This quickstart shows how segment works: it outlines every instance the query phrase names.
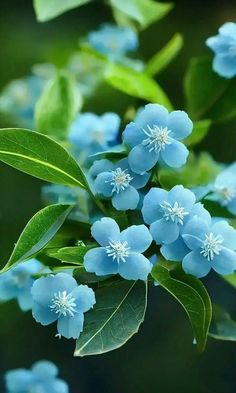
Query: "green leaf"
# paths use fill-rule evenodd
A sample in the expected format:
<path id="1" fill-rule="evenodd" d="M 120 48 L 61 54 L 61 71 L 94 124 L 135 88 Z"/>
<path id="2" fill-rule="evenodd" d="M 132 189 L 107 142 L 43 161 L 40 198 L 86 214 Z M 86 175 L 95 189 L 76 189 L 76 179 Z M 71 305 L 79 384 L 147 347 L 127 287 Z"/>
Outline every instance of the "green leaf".
<path id="1" fill-rule="evenodd" d="M 186 74 L 184 86 L 188 113 L 193 120 L 201 119 L 203 116 L 213 120 L 215 122 L 221 122 L 226 121 L 236 116 L 236 107 L 235 103 L 236 99 L 236 80 L 234 79 L 229 80 L 219 76 L 212 69 L 212 59 L 204 58 L 193 58 L 191 61 Z"/>
<path id="2" fill-rule="evenodd" d="M 116 280 L 110 283 L 110 285 L 105 285 L 99 288 L 96 292 L 96 304 L 94 309 L 85 314 L 85 322 L 83 331 L 76 343 L 75 356 L 82 356 L 99 354 L 107 352 L 118 348 L 125 344 L 138 330 L 140 325 L 144 319 L 146 309 L 147 297 L 147 287 L 145 283 L 141 281 Z"/>
<path id="3" fill-rule="evenodd" d="M 30 258 L 35 255 L 44 248 L 47 243 L 52 239 L 64 222 L 68 215 L 74 206 L 57 204 L 48 206 L 36 213 L 27 224 L 19 238 L 9 259 L 6 265 L 3 269 L 2 272 L 17 264 Z"/>
<path id="4" fill-rule="evenodd" d="M 110 4 L 115 8 L 137 22 L 138 22 L 141 28 L 144 29 L 154 22 L 159 20 L 163 18 L 173 7 L 173 3 L 164 3 L 158 2 L 151 0 L 110 0 Z"/>
<path id="5" fill-rule="evenodd" d="M 85 254 L 92 248 L 94 248 L 94 245 L 88 246 L 83 245 L 85 246 L 64 247 L 56 250 L 49 250 L 47 253 L 50 257 L 58 259 L 62 261 L 62 262 L 66 262 L 75 264 L 79 265 L 83 264 L 83 259 Z"/>
<path id="6" fill-rule="evenodd" d="M 220 276 L 228 283 L 233 287 L 236 289 L 236 273 L 234 273 L 230 275 L 225 275 L 223 276 L 224 275 Z"/>
<path id="7" fill-rule="evenodd" d="M 64 73 L 61 73 L 56 76 L 54 80 L 49 83 L 43 92 L 36 105 L 35 112 L 36 127 L 38 131 L 44 134 L 56 136 L 57 137 L 66 139 L 69 128 L 76 114 L 81 107 L 81 98 L 70 76 Z"/>
<path id="8" fill-rule="evenodd" d="M 213 313 L 212 322 L 210 327 L 209 336 L 216 339 L 220 340 L 231 341 L 236 341 L 236 323 L 226 311 L 221 308 L 217 305 L 213 305 Z"/>
<path id="9" fill-rule="evenodd" d="M 186 165 L 179 169 L 160 168 L 158 174 L 158 180 L 162 187 L 166 189 L 170 189 L 177 184 L 181 184 L 185 187 L 191 188 L 197 186 L 203 185 L 208 183 L 215 178 L 215 176 L 219 173 L 220 167 L 212 158 L 207 152 L 201 152 L 198 157 L 191 153 L 190 154 Z"/>
<path id="10" fill-rule="evenodd" d="M 159 73 L 169 65 L 178 54 L 181 49 L 182 49 L 183 45 L 183 38 L 181 34 L 177 33 L 176 33 L 166 45 L 150 59 L 146 66 L 145 72 L 151 76 L 153 76 Z"/>
<path id="11" fill-rule="evenodd" d="M 141 73 L 130 68 L 129 67 L 113 63 L 108 67 L 106 72 L 105 77 L 108 83 L 116 89 L 120 90 L 124 93 L 134 97 L 146 100 L 150 102 L 158 103 L 165 106 L 168 110 L 172 110 L 173 108 L 171 103 L 165 92 L 162 89 L 153 79 L 144 73 Z"/>
<path id="12" fill-rule="evenodd" d="M 154 280 L 158 281 L 162 287 L 168 291 L 182 306 L 187 314 L 191 323 L 196 344 L 199 351 L 203 351 L 205 348 L 211 317 L 211 302 L 208 294 L 202 282 L 198 279 L 180 272 L 173 272 L 174 277 L 172 274 L 171 269 L 161 264 L 161 262 L 153 267 L 152 274 Z"/>
<path id="13" fill-rule="evenodd" d="M 48 137 L 36 132 L 24 129 L 8 128 L 10 129 L 0 129 L 0 160 L 9 165 L 21 171 L 36 177 L 53 183 L 74 186 L 79 186 L 88 189 L 88 185 L 85 176 L 76 161 L 68 154 L 66 150 L 57 143 Z"/>
<path id="14" fill-rule="evenodd" d="M 58 16 L 66 12 L 67 11 L 72 9 L 83 5 L 90 2 L 92 0 L 33 0 L 33 3 L 37 19 L 40 22 L 45 22 Z"/>
<path id="15" fill-rule="evenodd" d="M 207 134 L 209 130 L 212 123 L 213 122 L 209 119 L 205 119 L 194 123 L 193 130 L 191 134 L 186 138 L 184 142 L 186 146 L 193 145 L 200 143 L 204 138 Z"/>

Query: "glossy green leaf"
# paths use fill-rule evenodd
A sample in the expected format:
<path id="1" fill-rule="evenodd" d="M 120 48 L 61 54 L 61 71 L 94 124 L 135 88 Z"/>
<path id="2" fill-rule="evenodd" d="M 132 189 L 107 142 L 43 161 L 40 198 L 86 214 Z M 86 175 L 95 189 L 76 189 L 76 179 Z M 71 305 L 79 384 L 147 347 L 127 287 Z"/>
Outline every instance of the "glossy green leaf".
<path id="1" fill-rule="evenodd" d="M 72 9 L 83 5 L 90 2 L 92 0 L 33 0 L 33 3 L 36 14 L 37 20 L 40 22 L 45 22 L 58 16 Z"/>
<path id="2" fill-rule="evenodd" d="M 232 341 L 236 341 L 236 321 L 233 320 L 229 314 L 229 313 L 224 310 L 217 305 L 213 305 L 213 312 L 212 321 L 209 332 L 209 336 L 219 340 Z"/>
<path id="3" fill-rule="evenodd" d="M 140 325 L 144 319 L 146 309 L 147 295 L 147 287 L 145 283 L 141 281 L 116 280 L 108 285 L 101 286 L 96 292 L 96 304 L 92 310 L 85 314 L 85 322 L 83 331 L 76 343 L 75 356 L 82 356 L 99 354 L 107 352 L 118 348 L 125 344 L 138 330 Z"/>
<path id="4" fill-rule="evenodd" d="M 219 166 L 208 153 L 203 152 L 196 156 L 191 152 L 186 165 L 179 169 L 164 168 L 160 168 L 158 172 L 158 180 L 162 187 L 166 189 L 170 189 L 174 186 L 178 184 L 182 184 L 184 186 L 189 188 L 197 186 L 206 184 L 213 180 L 219 172 L 220 168 Z"/>
<path id="5" fill-rule="evenodd" d="M 111 64 L 107 69 L 105 77 L 107 81 L 110 85 L 126 94 L 130 95 L 134 97 L 146 100 L 150 102 L 158 103 L 165 106 L 169 110 L 173 109 L 172 105 L 169 99 L 166 94 L 158 84 L 150 77 L 144 73 L 141 73 L 130 68 L 122 65 L 116 64 Z"/>
<path id="6" fill-rule="evenodd" d="M 206 117 L 216 122 L 226 121 L 236 116 L 236 108 L 235 104 L 236 98 L 236 79 L 227 79 L 219 76 L 212 69 L 212 59 L 204 58 L 193 58 L 190 63 L 186 73 L 184 86 L 188 113 L 193 120 L 197 120 Z"/>
<path id="7" fill-rule="evenodd" d="M 163 3 L 150 0 L 110 0 L 110 4 L 118 10 L 137 22 L 143 29 L 147 27 L 151 24 L 163 18 L 173 7 L 173 3 Z"/>
<path id="8" fill-rule="evenodd" d="M 203 351 L 205 347 L 211 318 L 211 302 L 208 294 L 202 282 L 196 278 L 187 275 L 178 271 L 172 272 L 170 267 L 169 268 L 159 263 L 153 267 L 152 274 L 154 280 L 158 281 L 162 287 L 168 291 L 182 306 L 187 314 L 191 323 L 196 344 L 199 351 Z"/>
<path id="9" fill-rule="evenodd" d="M 10 267 L 30 258 L 36 254 L 45 247 L 47 243 L 51 240 L 60 228 L 71 211 L 74 206 L 57 204 L 48 206 L 36 213 L 27 224 L 19 238 L 9 259 L 6 265 L 3 269 L 3 271 L 8 270 Z"/>
<path id="10" fill-rule="evenodd" d="M 176 33 L 166 45 L 150 59 L 146 66 L 145 72 L 151 76 L 153 76 L 159 73 L 169 65 L 178 54 L 181 49 L 182 49 L 183 45 L 183 38 L 181 34 L 177 33 Z"/>
<path id="11" fill-rule="evenodd" d="M 67 134 L 70 126 L 79 109 L 81 108 L 81 98 L 75 84 L 69 75 L 64 73 L 60 73 L 46 87 L 38 101 L 35 108 L 36 124 L 37 131 L 47 135 L 52 135 L 57 137 L 66 139 Z"/>
<path id="12" fill-rule="evenodd" d="M 84 256 L 90 249 L 94 247 L 95 246 L 87 246 L 83 245 L 85 246 L 64 247 L 56 250 L 49 250 L 47 253 L 50 257 L 58 259 L 62 261 L 62 262 L 66 262 L 75 264 L 79 265 L 83 264 L 83 260 Z"/>
<path id="13" fill-rule="evenodd" d="M 193 130 L 191 134 L 186 138 L 184 142 L 186 146 L 193 145 L 200 143 L 205 137 L 209 131 L 210 127 L 212 123 L 210 119 L 205 119 L 194 123 Z"/>
<path id="14" fill-rule="evenodd" d="M 234 274 L 221 276 L 223 279 L 233 287 L 236 289 L 236 273 L 232 273 Z"/>
<path id="15" fill-rule="evenodd" d="M 79 186 L 84 188 L 88 188 L 86 179 L 81 169 L 74 159 L 68 154 L 66 150 L 57 143 L 48 137 L 36 132 L 24 129 L 19 129 L 14 128 L 10 129 L 0 129 L 0 160 L 9 165 L 21 171 L 46 181 L 58 184 L 61 184 L 73 186 Z"/>

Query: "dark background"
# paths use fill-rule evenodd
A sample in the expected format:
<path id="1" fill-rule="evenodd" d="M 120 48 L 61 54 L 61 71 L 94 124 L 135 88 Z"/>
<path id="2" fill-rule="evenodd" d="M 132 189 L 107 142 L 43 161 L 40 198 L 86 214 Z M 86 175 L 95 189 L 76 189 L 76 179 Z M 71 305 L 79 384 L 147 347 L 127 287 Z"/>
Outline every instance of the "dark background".
<path id="1" fill-rule="evenodd" d="M 15 302 L 0 305 L 0 370 L 2 377 L 6 370 L 19 367 L 29 367 L 35 361 L 42 359 L 52 360 L 59 366 L 61 375 L 69 383 L 72 393 L 196 393 L 236 393 L 235 373 L 236 344 L 210 340 L 204 354 L 198 354 L 192 342 L 192 336 L 190 326 L 186 316 L 180 306 L 159 287 L 151 289 L 146 319 L 138 334 L 131 339 L 122 349 L 98 357 L 72 358 L 74 342 L 54 338 L 54 327 L 43 327 L 34 322 L 30 314 L 20 312 Z M 112 21 L 110 9 L 100 0 L 68 13 L 52 21 L 42 24 L 37 23 L 30 0 L 7 0 L 0 3 L 0 89 L 13 78 L 21 77 L 28 74 L 33 63 L 52 62 L 59 66 L 63 66 L 71 52 L 76 50 L 79 36 L 86 34 L 87 30 L 97 28 L 102 21 Z M 236 1 L 184 1 L 177 1 L 175 9 L 164 19 L 141 33 L 139 56 L 145 60 L 158 50 L 177 31 L 183 33 L 185 38 L 185 45 L 180 55 L 160 77 L 159 82 L 166 90 L 177 108 L 183 108 L 184 104 L 182 86 L 183 75 L 190 57 L 209 53 L 204 43 L 206 37 L 214 34 L 223 22 L 236 20 Z M 0 168 L 0 266 L 4 264 L 20 232 L 30 217 L 41 207 L 40 196 L 41 182 L 2 164 Z M 235 161 L 236 123 L 232 122 L 224 126 L 214 127 L 200 148 L 209 150 L 215 159 L 224 162 Z M 225 306 L 232 314 L 236 315 L 235 292 L 216 275 L 210 275 L 206 283 L 213 300 Z M 123 115 L 123 96 L 108 90 L 104 93 L 100 89 L 84 109 L 100 113 L 113 110 Z M 2 118 L 0 127 L 8 126 Z M 4 392 L 2 379 L 0 385 L 0 393 Z"/>

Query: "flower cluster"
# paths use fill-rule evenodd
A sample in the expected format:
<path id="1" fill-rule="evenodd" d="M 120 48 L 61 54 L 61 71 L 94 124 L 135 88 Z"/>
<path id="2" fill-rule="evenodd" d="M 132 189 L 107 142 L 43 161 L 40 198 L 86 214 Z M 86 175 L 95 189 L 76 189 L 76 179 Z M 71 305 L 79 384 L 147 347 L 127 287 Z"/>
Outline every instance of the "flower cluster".
<path id="1" fill-rule="evenodd" d="M 6 373 L 5 377 L 6 383 L 7 393 L 50 393 L 69 393 L 69 388 L 66 382 L 62 380 L 57 377 L 58 373 L 58 369 L 53 363 L 49 361 L 44 360 L 38 362 L 34 364 L 30 370 L 20 368 L 22 369 L 11 370 Z"/>

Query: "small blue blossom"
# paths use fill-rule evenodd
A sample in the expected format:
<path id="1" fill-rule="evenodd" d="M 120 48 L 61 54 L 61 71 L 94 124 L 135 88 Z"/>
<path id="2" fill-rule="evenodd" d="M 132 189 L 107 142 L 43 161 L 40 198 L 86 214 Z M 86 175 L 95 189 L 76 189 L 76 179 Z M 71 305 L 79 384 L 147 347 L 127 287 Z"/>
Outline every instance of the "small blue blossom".
<path id="1" fill-rule="evenodd" d="M 115 163 L 115 164 L 108 160 L 95 161 L 90 170 L 90 175 L 95 177 L 93 184 L 93 186 L 95 193 L 111 199 L 115 209 L 120 210 L 136 209 L 140 199 L 139 194 L 137 190 L 145 186 L 149 180 L 150 174 L 146 173 L 142 175 L 136 174 L 130 169 L 127 158 L 125 158 Z"/>
<path id="2" fill-rule="evenodd" d="M 185 164 L 189 153 L 188 149 L 180 141 L 188 136 L 192 131 L 193 123 L 184 111 L 174 111 L 169 114 L 166 108 L 158 104 L 147 104 L 143 110 L 139 112 L 134 122 L 129 123 L 126 127 L 123 135 L 125 144 L 131 148 L 128 158 L 131 169 L 135 172 L 141 174 L 153 168 L 160 160 L 170 167 L 178 168 Z"/>
<path id="3" fill-rule="evenodd" d="M 89 33 L 88 37 L 88 41 L 92 48 L 113 60 L 118 60 L 123 57 L 129 52 L 136 50 L 138 46 L 138 39 L 137 35 L 133 29 L 126 27 L 121 27 L 114 25 L 107 24 L 103 24 L 98 31 L 93 31 Z"/>
<path id="4" fill-rule="evenodd" d="M 211 268 L 215 270 L 218 273 L 224 275 L 232 274 L 236 268 L 236 230 L 225 221 L 218 221 L 212 224 L 211 220 L 207 220 L 207 221 L 197 217 L 193 217 L 185 226 L 182 236 L 186 245 L 189 249 L 189 253 L 184 257 L 182 265 L 185 272 L 193 275 L 199 278 L 207 275 Z"/>
<path id="5" fill-rule="evenodd" d="M 69 135 L 69 140 L 79 152 L 83 152 L 86 156 L 90 154 L 91 155 L 98 152 L 106 150 L 117 143 L 118 134 L 120 125 L 120 119 L 118 115 L 114 113 L 106 113 L 100 116 L 96 115 L 92 113 L 85 113 L 77 116 L 77 117 L 71 127 Z"/>
<path id="6" fill-rule="evenodd" d="M 84 267 L 89 272 L 94 272 L 96 275 L 101 276 L 113 274 L 120 274 L 124 278 L 128 280 L 146 280 L 153 266 L 151 262 L 142 254 L 150 245 L 152 241 L 152 238 L 149 231 L 145 225 L 134 225 L 129 227 L 121 232 L 115 220 L 105 217 L 93 224 L 91 229 L 92 237 L 102 246 L 89 250 L 84 257 Z"/>
<path id="7" fill-rule="evenodd" d="M 0 96 L 0 111 L 12 117 L 15 123 L 19 126 L 31 128 L 35 127 L 34 126 L 34 117 L 35 105 L 43 90 L 46 81 L 42 78 L 35 76 L 31 76 L 20 79 L 17 79 L 12 81 L 5 87 Z"/>
<path id="8" fill-rule="evenodd" d="M 151 188 L 150 190 L 144 198 L 142 211 L 144 222 L 150 225 L 150 231 L 154 239 L 157 244 L 168 244 L 172 243 L 178 239 L 180 232 L 192 210 L 195 203 L 195 195 L 190 190 L 186 189 L 181 185 L 176 185 L 169 192 L 160 188 Z"/>
<path id="9" fill-rule="evenodd" d="M 13 267 L 6 272 L 0 275 L 0 301 L 5 301 L 15 299 L 17 299 L 20 308 L 24 311 L 30 310 L 32 307 L 32 303 L 31 288 L 34 282 L 32 275 L 36 274 L 43 271 L 44 267 L 40 262 L 35 259 L 32 259 L 21 263 L 15 267 Z"/>
<path id="10" fill-rule="evenodd" d="M 95 296 L 92 289 L 85 285 L 78 285 L 75 279 L 67 273 L 59 273 L 56 275 L 49 275 L 36 280 L 31 291 L 33 300 L 32 313 L 35 320 L 43 325 L 48 325 L 56 321 L 57 323 L 58 336 L 77 339 L 82 331 L 83 330 L 84 316 L 84 312 L 85 312 L 92 308 L 95 303 Z"/>
<path id="11" fill-rule="evenodd" d="M 49 361 L 44 360 L 38 362 L 34 364 L 30 370 L 24 369 L 18 369 L 12 370 L 7 372 L 5 376 L 6 383 L 7 393 L 69 393 L 69 388 L 66 382 L 62 380 L 57 377 L 58 373 L 58 369 L 53 363 Z"/>
<path id="12" fill-rule="evenodd" d="M 213 62 L 213 70 L 221 76 L 228 78 L 233 78 L 236 74 L 236 23 L 231 22 L 227 22 L 220 27 L 218 35 L 211 37 L 206 40 L 206 45 L 214 52 L 215 56 Z"/>
<path id="13" fill-rule="evenodd" d="M 216 178 L 214 183 L 210 185 L 210 190 L 212 193 L 206 197 L 206 199 L 218 202 L 218 203 L 227 208 L 230 213 L 236 215 L 236 163 L 234 163 L 221 172 Z"/>

